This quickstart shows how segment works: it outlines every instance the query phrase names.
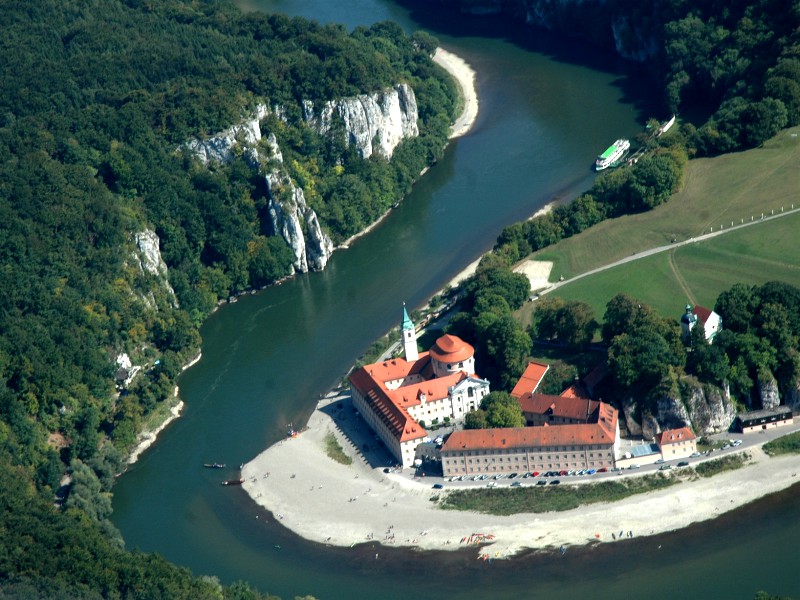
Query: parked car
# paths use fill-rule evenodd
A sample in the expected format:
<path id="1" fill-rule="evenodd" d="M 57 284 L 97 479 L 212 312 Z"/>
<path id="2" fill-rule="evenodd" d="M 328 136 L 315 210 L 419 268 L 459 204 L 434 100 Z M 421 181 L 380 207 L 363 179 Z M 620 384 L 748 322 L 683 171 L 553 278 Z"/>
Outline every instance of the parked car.
<path id="1" fill-rule="evenodd" d="M 550 485 L 556 485 L 560 484 L 560 481 L 557 479 L 555 479 L 550 481 Z"/>
<path id="2" fill-rule="evenodd" d="M 663 464 L 662 466 L 661 464 L 660 470 L 669 470 L 672 468 L 671 466 L 667 464 Z"/>
<path id="3" fill-rule="evenodd" d="M 685 467 L 689 465 L 689 463 L 685 461 L 682 461 L 677 464 L 678 467 Z"/>
<path id="4" fill-rule="evenodd" d="M 536 482 L 536 485 L 543 486 L 543 485 L 547 485 L 547 481 L 543 479 L 541 479 Z"/>
<path id="5" fill-rule="evenodd" d="M 518 487 L 522 486 L 522 483 L 519 481 L 515 481 L 510 485 L 513 487 Z"/>
<path id="6" fill-rule="evenodd" d="M 690 455 L 692 458 L 696 458 L 701 456 L 703 455 L 699 452 L 695 452 Z"/>
<path id="7" fill-rule="evenodd" d="M 437 483 L 433 485 L 433 489 L 443 489 L 444 487 L 444 485 L 439 483 Z"/>

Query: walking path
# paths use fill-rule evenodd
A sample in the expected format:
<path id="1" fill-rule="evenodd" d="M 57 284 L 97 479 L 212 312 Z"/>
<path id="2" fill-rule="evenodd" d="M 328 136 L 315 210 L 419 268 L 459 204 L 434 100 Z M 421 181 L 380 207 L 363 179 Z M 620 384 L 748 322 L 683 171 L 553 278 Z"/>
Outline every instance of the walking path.
<path id="1" fill-rule="evenodd" d="M 568 279 L 554 283 L 547 289 L 538 293 L 544 295 L 575 281 L 616 267 L 630 262 L 690 244 L 696 243 L 745 228 L 800 212 L 800 208 L 794 208 L 772 215 L 764 215 L 759 219 L 715 231 L 686 240 L 642 251 L 620 260 L 574 276 Z"/>

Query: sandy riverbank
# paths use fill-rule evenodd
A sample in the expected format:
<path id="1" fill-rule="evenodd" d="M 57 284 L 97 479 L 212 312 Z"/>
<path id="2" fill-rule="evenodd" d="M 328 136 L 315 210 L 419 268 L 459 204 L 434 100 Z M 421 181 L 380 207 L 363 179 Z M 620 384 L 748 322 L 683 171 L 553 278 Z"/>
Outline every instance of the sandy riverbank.
<path id="1" fill-rule="evenodd" d="M 129 466 L 137 461 L 141 454 L 154 444 L 158 436 L 170 423 L 179 418 L 184 406 L 184 402 L 179 397 L 179 387 L 175 386 L 173 392 L 173 401 L 177 401 L 170 409 L 169 414 L 157 427 L 152 430 L 146 430 L 139 433 L 137 446 L 132 450 L 126 461 Z M 201 360 L 203 354 L 199 352 L 195 357 L 182 367 L 181 371 L 185 371 Z"/>
<path id="2" fill-rule="evenodd" d="M 455 550 L 466 547 L 461 539 L 477 532 L 494 536 L 491 545 L 481 551 L 493 558 L 507 557 L 528 549 L 541 550 L 593 543 L 612 543 L 620 531 L 638 537 L 671 531 L 710 519 L 793 485 L 800 470 L 800 456 L 769 458 L 759 448 L 748 450 L 753 456 L 753 463 L 737 470 L 681 483 L 664 490 L 636 496 L 617 502 L 584 506 L 570 511 L 500 517 L 468 512 L 440 510 L 430 499 L 438 492 L 424 478 L 415 480 L 407 468 L 404 474 L 384 474 L 380 466 L 372 467 L 358 455 L 341 428 L 358 427 L 348 402 L 341 410 L 326 405 L 314 412 L 306 430 L 299 437 L 285 440 L 270 448 L 244 466 L 245 489 L 257 503 L 269 510 L 283 525 L 306 539 L 337 546 L 347 546 L 372 541 L 391 546 L 438 550 Z M 334 434 L 350 456 L 356 457 L 352 465 L 345 466 L 335 462 L 325 454 L 325 439 L 329 432 Z M 371 441 L 366 425 L 356 433 Z"/>
<path id="3" fill-rule="evenodd" d="M 453 139 L 465 135 L 474 125 L 478 112 L 478 104 L 477 91 L 475 85 L 475 72 L 465 61 L 456 55 L 439 47 L 434 55 L 433 60 L 451 74 L 460 87 L 464 105 L 462 113 L 451 126 L 449 138 Z M 369 233 L 380 224 L 390 214 L 391 208 L 365 229 L 345 240 L 337 249 L 346 249 L 355 240 Z M 421 172 L 421 176 L 426 172 L 427 168 Z"/>
<path id="4" fill-rule="evenodd" d="M 475 81 L 476 75 L 474 70 L 460 57 L 439 47 L 434 55 L 433 60 L 451 74 L 460 86 L 464 105 L 462 113 L 451 126 L 450 139 L 462 136 L 468 132 L 473 126 L 477 117 L 479 105 Z"/>

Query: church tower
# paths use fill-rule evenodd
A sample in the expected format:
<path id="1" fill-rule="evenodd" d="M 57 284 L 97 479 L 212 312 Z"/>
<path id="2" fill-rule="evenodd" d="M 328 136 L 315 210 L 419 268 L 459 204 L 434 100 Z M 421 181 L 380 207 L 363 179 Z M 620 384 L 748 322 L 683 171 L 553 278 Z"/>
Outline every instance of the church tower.
<path id="1" fill-rule="evenodd" d="M 408 362 L 413 362 L 419 359 L 417 344 L 415 327 L 408 314 L 404 302 L 403 305 L 403 317 L 401 327 L 402 342 L 404 350 L 405 358 Z"/>
<path id="2" fill-rule="evenodd" d="M 681 319 L 682 336 L 685 343 L 689 343 L 692 328 L 697 324 L 697 317 L 694 313 L 691 305 L 687 304 L 685 308 L 685 312 Z"/>

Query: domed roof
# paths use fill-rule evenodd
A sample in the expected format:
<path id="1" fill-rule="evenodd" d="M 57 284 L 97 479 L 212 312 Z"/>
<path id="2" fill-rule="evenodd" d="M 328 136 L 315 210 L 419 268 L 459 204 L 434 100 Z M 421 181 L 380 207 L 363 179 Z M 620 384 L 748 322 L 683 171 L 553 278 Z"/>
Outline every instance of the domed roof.
<path id="1" fill-rule="evenodd" d="M 431 357 L 440 362 L 447 363 L 451 363 L 463 361 L 471 359 L 474 355 L 474 348 L 469 344 L 465 342 L 457 336 L 446 334 L 438 339 L 435 344 L 430 350 Z"/>

